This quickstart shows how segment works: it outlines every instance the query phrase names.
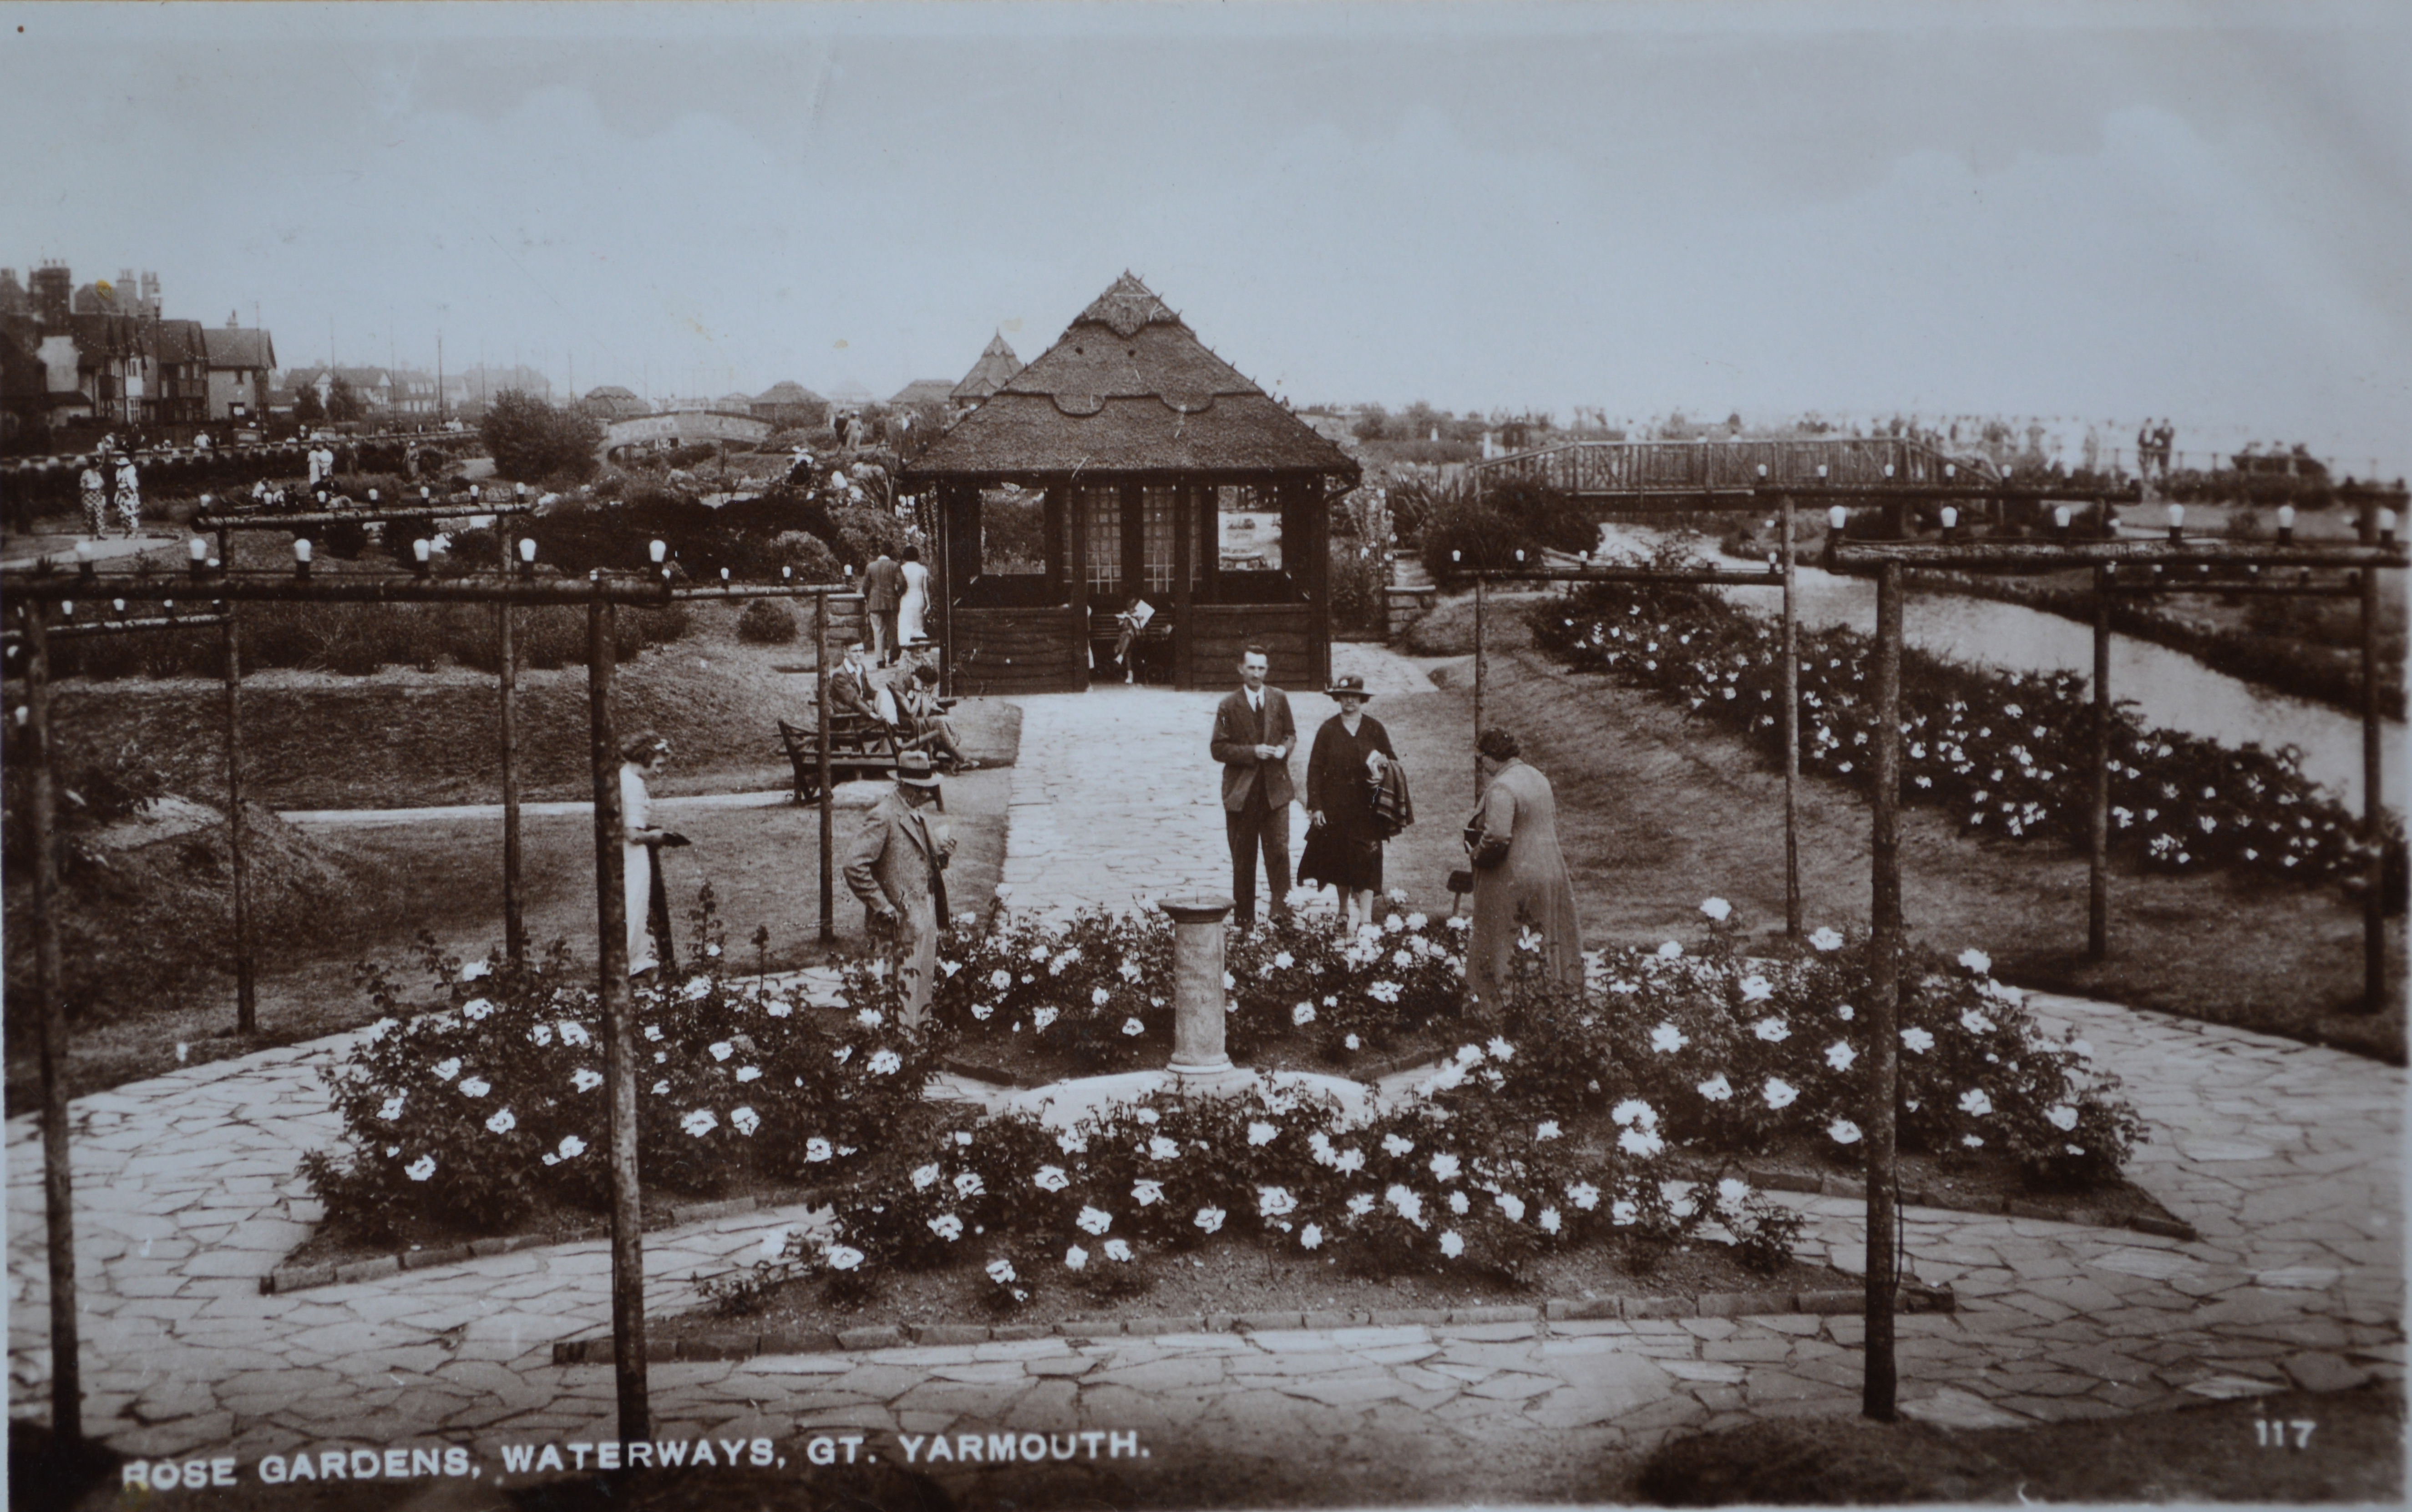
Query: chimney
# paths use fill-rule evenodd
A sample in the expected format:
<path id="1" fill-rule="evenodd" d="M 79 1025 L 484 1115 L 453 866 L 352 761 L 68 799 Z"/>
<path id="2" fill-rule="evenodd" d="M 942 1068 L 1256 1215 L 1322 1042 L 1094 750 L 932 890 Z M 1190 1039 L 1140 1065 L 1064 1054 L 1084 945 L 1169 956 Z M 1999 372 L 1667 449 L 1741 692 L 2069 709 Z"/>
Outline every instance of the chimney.
<path id="1" fill-rule="evenodd" d="M 154 318 L 157 318 L 162 315 L 163 304 L 159 276 L 154 271 L 146 271 L 142 276 L 143 313 Z"/>
<path id="2" fill-rule="evenodd" d="M 48 262 L 35 269 L 30 277 L 37 318 L 46 326 L 64 327 L 68 323 L 73 287 L 69 268 L 64 262 Z"/>

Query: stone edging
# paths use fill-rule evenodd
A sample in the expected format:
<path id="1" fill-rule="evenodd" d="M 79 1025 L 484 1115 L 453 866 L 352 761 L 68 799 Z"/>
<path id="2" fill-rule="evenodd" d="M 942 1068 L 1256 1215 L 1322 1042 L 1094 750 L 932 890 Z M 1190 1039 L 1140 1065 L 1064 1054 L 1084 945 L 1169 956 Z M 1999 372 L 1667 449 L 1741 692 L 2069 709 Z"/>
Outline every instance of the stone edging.
<path id="1" fill-rule="evenodd" d="M 1981 1214 L 2029 1218 L 2103 1228 L 2122 1228 L 2188 1242 L 2200 1239 L 2198 1230 L 2181 1221 L 2146 1214 L 2122 1215 L 2104 1209 L 2079 1207 L 2061 1208 L 2019 1197 L 1992 1200 L 1938 1192 L 1918 1183 L 1902 1183 L 1898 1200 L 1906 1207 L 1923 1207 Z M 1743 1167 L 1743 1176 L 1753 1183 L 1767 1190 L 1861 1199 L 1866 1196 L 1864 1181 L 1831 1174 L 1822 1175 Z"/>
<path id="2" fill-rule="evenodd" d="M 402 1271 L 462 1263 L 474 1258 L 610 1237 L 608 1224 L 599 1224 L 566 1234 L 530 1234 L 488 1238 L 434 1249 L 417 1249 L 346 1262 L 300 1266 L 279 1265 L 258 1280 L 262 1295 L 281 1295 L 311 1287 L 372 1281 Z M 755 1211 L 761 1205 L 758 1198 L 749 1196 L 705 1203 L 655 1209 L 646 1213 L 642 1228 L 651 1231 Z"/>
<path id="3" fill-rule="evenodd" d="M 1671 1319 L 1777 1315 L 1857 1314 L 1866 1304 L 1863 1290 L 1819 1289 L 1788 1292 L 1706 1293 L 1697 1298 L 1632 1296 L 1584 1299 L 1552 1299 L 1537 1305 L 1316 1312 L 1274 1312 L 1073 1321 L 1045 1324 L 873 1326 L 837 1330 L 783 1330 L 723 1341 L 680 1339 L 651 1354 L 652 1360 L 743 1360 L 758 1356 L 864 1351 L 915 1345 L 961 1345 L 1060 1338 L 1085 1340 L 1112 1337 L 1403 1326 L 1450 1327 L 1515 1324 L 1543 1328 L 1551 1321 Z M 552 1360 L 555 1366 L 610 1363 L 614 1342 L 605 1337 L 555 1343 Z M 1953 1313 L 1957 1308 L 1952 1290 L 1904 1284 L 1896 1296 L 1898 1313 Z"/>

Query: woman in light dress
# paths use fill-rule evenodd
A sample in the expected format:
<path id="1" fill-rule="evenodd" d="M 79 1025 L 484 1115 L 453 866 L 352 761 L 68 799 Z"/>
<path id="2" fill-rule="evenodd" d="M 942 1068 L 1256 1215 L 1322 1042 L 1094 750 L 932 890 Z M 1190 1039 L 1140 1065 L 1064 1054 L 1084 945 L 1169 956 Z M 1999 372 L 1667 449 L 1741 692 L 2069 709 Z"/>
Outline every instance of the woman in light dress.
<path id="1" fill-rule="evenodd" d="M 907 544 L 900 550 L 900 563 L 905 585 L 898 605 L 897 634 L 900 645 L 908 646 L 926 638 L 924 624 L 930 602 L 930 569 L 921 562 L 918 548 Z"/>
<path id="2" fill-rule="evenodd" d="M 665 839 L 665 831 L 651 826 L 650 798 L 645 778 L 664 769 L 669 748 L 667 741 L 650 732 L 634 737 L 622 746 L 623 764 L 620 771 L 627 969 L 631 976 L 657 967 L 649 923 L 654 845 Z"/>

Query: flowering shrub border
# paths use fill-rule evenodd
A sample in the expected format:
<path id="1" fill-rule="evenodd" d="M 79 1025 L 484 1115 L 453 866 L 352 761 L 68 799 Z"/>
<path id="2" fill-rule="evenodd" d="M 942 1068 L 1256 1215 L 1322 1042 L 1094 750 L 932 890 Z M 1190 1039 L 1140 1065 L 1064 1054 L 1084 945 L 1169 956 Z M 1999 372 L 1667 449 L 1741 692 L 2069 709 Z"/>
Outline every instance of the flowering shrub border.
<path id="1" fill-rule="evenodd" d="M 1111 1107 L 1066 1128 L 1019 1114 L 945 1130 L 908 1174 L 838 1203 L 831 1234 L 792 1239 L 785 1255 L 709 1287 L 725 1307 L 743 1311 L 781 1283 L 817 1273 L 841 1301 L 868 1296 L 885 1273 L 976 1260 L 987 1267 L 991 1305 L 1011 1312 L 1044 1280 L 1112 1295 L 1144 1286 L 1148 1256 L 1184 1249 L 1228 1227 L 1277 1249 L 1323 1250 L 1369 1273 L 1454 1268 L 1515 1279 L 1537 1254 L 1602 1240 L 1644 1255 L 1714 1221 L 1746 1265 L 1780 1268 L 1799 1222 L 1735 1173 L 1739 1158 L 1794 1144 L 1849 1159 L 1865 1135 L 1867 1029 L 1848 999 L 1867 991 L 1867 945 L 1821 928 L 1805 953 L 1783 962 L 1744 958 L 1731 906 L 1709 899 L 1706 946 L 1688 953 L 1678 941 L 1606 955 L 1593 988 L 1568 989 L 1540 976 L 1537 940 L 1523 940 L 1508 1006 L 1496 1024 L 1463 1023 L 1471 1037 L 1419 1087 L 1420 1103 L 1353 1121 L 1330 1103 L 1283 1092 Z M 2020 991 L 1994 982 L 1980 950 L 1951 961 L 1916 950 L 1904 962 L 1897 1129 L 1904 1149 L 1933 1151 L 1948 1167 L 2008 1157 L 2035 1182 L 2081 1185 L 2114 1180 L 2142 1125 L 2081 1040 L 2052 1041 L 2035 1022 Z M 1055 932 L 1030 924 L 1011 937 L 1032 971 L 1010 973 L 1006 993 L 1083 971 L 1122 974 L 1107 951 L 1118 925 L 1101 917 Z M 1684 1182 L 1683 1152 L 1722 1165 L 1707 1181 Z"/>
<path id="2" fill-rule="evenodd" d="M 1022 1044 L 1058 1056 L 1077 1074 L 1099 1074 L 1157 1065 L 1172 1036 L 1172 928 L 1160 912 L 1118 915 L 1092 908 L 1061 922 L 1004 912 L 987 932 L 951 937 L 940 962 L 932 1002 L 933 1019 L 968 1043 Z M 1367 1059 L 1405 1035 L 1455 1016 L 1463 998 L 1463 939 L 1469 921 L 1396 913 L 1346 939 L 1310 922 L 1226 937 L 1227 1048 L 1236 1060 L 1249 1061 L 1277 1038 L 1303 1043 L 1334 1065 Z"/>
<path id="3" fill-rule="evenodd" d="M 564 943 L 519 969 L 499 955 L 463 964 L 423 937 L 422 964 L 452 1006 L 404 1021 L 398 989 L 386 969 L 363 964 L 356 979 L 384 1012 L 347 1060 L 325 1072 L 349 1149 L 304 1155 L 302 1170 L 332 1216 L 364 1239 L 389 1235 L 405 1220 L 494 1232 L 522 1221 L 544 1199 L 598 1211 L 608 1204 L 608 1103 L 599 999 L 590 975 L 572 970 Z M 841 1180 L 866 1167 L 870 1153 L 909 1116 L 921 1116 L 921 1090 L 937 1064 L 939 1042 L 900 1024 L 889 983 L 858 967 L 846 985 L 850 1015 L 809 1008 L 790 993 L 726 974 L 707 887 L 694 952 L 706 968 L 679 983 L 634 989 L 640 1167 L 647 1190 L 713 1196 L 753 1174 L 786 1180 Z"/>
<path id="4" fill-rule="evenodd" d="M 2025 674 L 1971 668 L 1905 647 L 1902 658 L 1903 800 L 1954 810 L 1963 831 L 2085 844 L 2089 821 L 2092 710 L 2084 678 L 2074 673 Z M 2303 776 L 2293 746 L 2271 754 L 2251 743 L 2239 750 L 2179 731 L 2144 728 L 2126 708 L 2113 705 L 2110 843 L 2147 870 L 2188 873 L 2219 867 L 2320 882 L 2359 873 L 2368 863 L 2354 816 Z M 1605 670 L 1739 731 L 1772 758 L 1782 755 L 1780 641 L 1765 619 L 1708 591 L 1674 585 L 1586 584 L 1573 596 L 1531 610 L 1537 642 L 1573 666 Z M 1864 787 L 1874 778 L 1872 638 L 1836 627 L 1800 631 L 1801 767 Z M 1683 545 L 1669 542 L 1647 559 L 1654 567 L 1701 565 Z"/>

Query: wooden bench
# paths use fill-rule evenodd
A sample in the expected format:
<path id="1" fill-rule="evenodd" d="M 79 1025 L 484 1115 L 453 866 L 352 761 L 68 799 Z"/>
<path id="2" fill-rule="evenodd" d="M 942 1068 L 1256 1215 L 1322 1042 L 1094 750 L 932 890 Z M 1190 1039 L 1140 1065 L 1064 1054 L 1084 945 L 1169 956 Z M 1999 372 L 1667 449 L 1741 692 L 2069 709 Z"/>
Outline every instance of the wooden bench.
<path id="1" fill-rule="evenodd" d="M 1153 685 L 1169 685 L 1173 680 L 1173 627 L 1170 614 L 1159 611 L 1140 630 L 1129 648 L 1129 668 L 1116 667 L 1113 651 L 1121 637 L 1121 627 L 1113 616 L 1104 616 L 1091 634 L 1092 683 L 1119 681 L 1118 672 L 1134 671 L 1136 683 Z"/>
<path id="2" fill-rule="evenodd" d="M 834 783 L 889 776 L 894 771 L 897 747 L 893 732 L 877 719 L 851 711 L 831 715 L 829 756 L 830 779 Z M 794 771 L 794 800 L 800 804 L 815 803 L 820 799 L 818 730 L 800 727 L 782 720 L 777 722 L 781 741 Z"/>

